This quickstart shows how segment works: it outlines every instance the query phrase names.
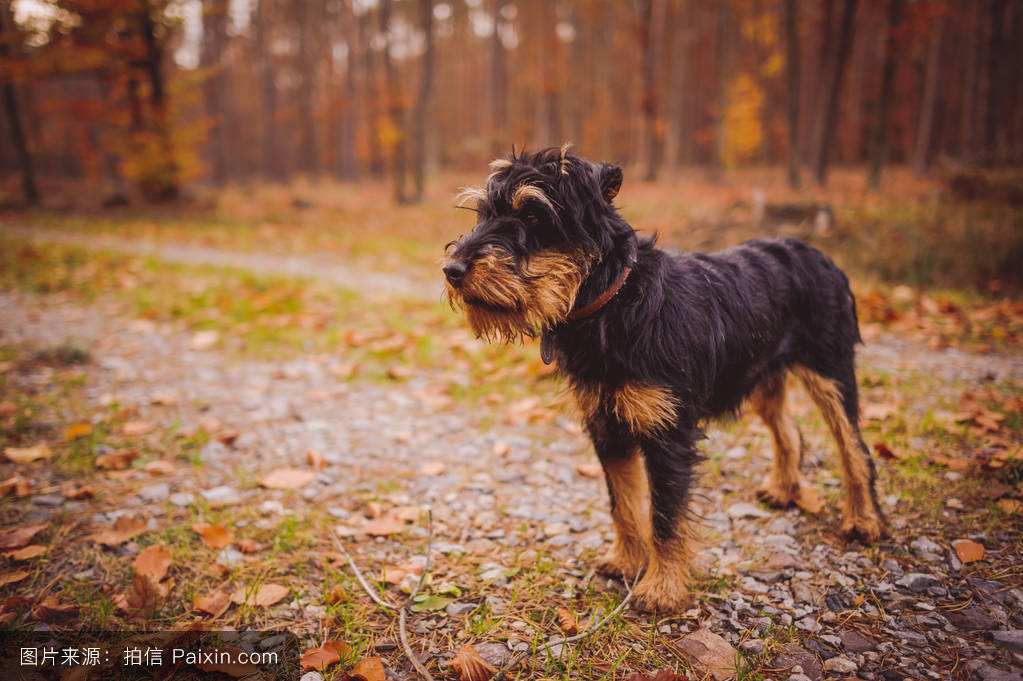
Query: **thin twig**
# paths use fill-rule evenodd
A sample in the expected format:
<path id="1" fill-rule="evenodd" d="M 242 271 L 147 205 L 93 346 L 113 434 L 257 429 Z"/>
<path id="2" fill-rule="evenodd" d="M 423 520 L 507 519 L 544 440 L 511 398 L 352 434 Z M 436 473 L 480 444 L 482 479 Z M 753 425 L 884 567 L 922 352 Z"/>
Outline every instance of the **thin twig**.
<path id="1" fill-rule="evenodd" d="M 418 593 L 430 568 L 430 560 L 432 549 L 433 532 L 432 517 L 432 510 L 427 509 L 428 537 L 425 556 L 426 560 L 422 571 L 416 584 L 402 605 L 399 610 L 399 637 L 406 656 L 420 675 L 427 681 L 435 681 L 434 678 L 422 663 L 411 647 L 408 638 L 406 627 L 407 614 L 411 603 Z"/>
<path id="2" fill-rule="evenodd" d="M 406 623 L 410 605 L 420 590 L 430 569 L 433 537 L 432 510 L 427 510 L 428 537 L 425 555 L 425 563 L 419 578 L 408 596 L 400 606 L 396 606 L 384 600 L 372 589 L 350 554 L 343 546 L 336 535 L 332 533 L 331 537 L 336 548 L 346 559 L 360 585 L 368 596 L 376 603 L 386 609 L 399 612 L 399 637 L 404 653 L 421 677 L 427 681 L 436 681 L 416 655 L 409 642 Z"/>
<path id="3" fill-rule="evenodd" d="M 605 616 L 591 624 L 587 629 L 567 638 L 551 641 L 538 648 L 537 654 L 550 650 L 553 646 L 574 643 L 587 637 L 599 630 L 626 608 L 632 599 L 633 595 L 633 589 L 638 581 L 640 575 L 637 575 L 632 584 L 625 583 L 627 591 L 626 597 L 612 610 Z M 532 652 L 528 650 L 519 653 L 505 664 L 490 681 L 503 681 L 508 673 Z"/>

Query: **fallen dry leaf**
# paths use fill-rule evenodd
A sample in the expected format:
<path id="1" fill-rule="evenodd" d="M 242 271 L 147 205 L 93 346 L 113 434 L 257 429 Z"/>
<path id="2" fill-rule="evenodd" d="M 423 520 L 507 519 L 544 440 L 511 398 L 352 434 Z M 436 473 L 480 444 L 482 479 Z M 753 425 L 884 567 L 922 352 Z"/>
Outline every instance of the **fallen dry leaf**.
<path id="1" fill-rule="evenodd" d="M 385 681 L 386 677 L 382 659 L 379 657 L 367 657 L 360 660 L 349 673 L 348 677 L 348 681 Z"/>
<path id="2" fill-rule="evenodd" d="M 387 372 L 388 377 L 394 380 L 403 380 L 411 377 L 414 373 L 412 368 L 404 365 L 394 365 L 389 368 Z"/>
<path id="3" fill-rule="evenodd" d="M 215 549 L 220 549 L 229 545 L 233 540 L 233 536 L 231 532 L 223 526 L 201 522 L 193 525 L 191 529 L 199 535 L 206 546 Z"/>
<path id="4" fill-rule="evenodd" d="M 280 468 L 272 471 L 263 478 L 260 482 L 261 485 L 269 489 L 288 490 L 292 490 L 300 488 L 311 482 L 316 476 L 315 472 L 291 468 Z"/>
<path id="5" fill-rule="evenodd" d="M 464 645 L 458 651 L 450 662 L 450 666 L 455 669 L 459 676 L 460 681 L 488 681 L 493 675 L 497 673 L 497 669 L 482 658 L 472 645 Z"/>
<path id="6" fill-rule="evenodd" d="M 136 574 L 148 577 L 158 584 L 166 575 L 172 562 L 170 549 L 163 545 L 153 545 L 140 552 L 133 563 L 133 569 Z"/>
<path id="7" fill-rule="evenodd" d="M 241 539 L 236 542 L 238 548 L 242 553 L 249 554 L 253 554 L 259 552 L 263 548 L 260 543 L 252 539 Z"/>
<path id="8" fill-rule="evenodd" d="M 322 455 L 315 450 L 309 449 L 306 454 L 306 457 L 308 465 L 315 469 L 319 470 L 325 467 L 326 463 Z"/>
<path id="9" fill-rule="evenodd" d="M 573 613 L 567 609 L 562 607 L 557 609 L 557 615 L 559 623 L 559 626 L 564 633 L 568 635 L 573 635 L 578 633 L 579 628 L 577 619 Z"/>
<path id="10" fill-rule="evenodd" d="M 8 531 L 0 535 L 0 550 L 20 548 L 28 544 L 34 536 L 49 527 L 46 523 L 25 526 Z"/>
<path id="11" fill-rule="evenodd" d="M 51 595 L 43 599 L 32 611 L 32 615 L 35 619 L 50 623 L 54 623 L 75 615 L 78 613 L 78 606 L 68 603 L 62 603 L 55 597 Z"/>
<path id="12" fill-rule="evenodd" d="M 24 497 L 31 493 L 32 485 L 32 481 L 20 475 L 15 475 L 0 482 L 0 498 L 12 494 L 18 497 Z"/>
<path id="13" fill-rule="evenodd" d="M 322 671 L 341 660 L 342 655 L 348 655 L 351 650 L 347 644 L 338 640 L 327 640 L 323 645 L 305 650 L 301 655 L 300 662 L 302 670 L 311 670 Z"/>
<path id="14" fill-rule="evenodd" d="M 127 591 L 114 597 L 114 603 L 119 609 L 135 615 L 148 615 L 157 609 L 169 591 L 171 584 L 162 585 L 143 575 L 135 574 L 131 585 Z"/>
<path id="15" fill-rule="evenodd" d="M 373 536 L 386 536 L 402 532 L 405 528 L 405 522 L 398 518 L 392 515 L 386 515 L 372 520 L 362 527 L 361 531 L 366 534 Z"/>
<path id="16" fill-rule="evenodd" d="M 965 564 L 983 560 L 986 552 L 983 545 L 974 541 L 966 539 L 953 541 L 953 546 L 960 561 Z"/>
<path id="17" fill-rule="evenodd" d="M 146 528 L 146 522 L 140 518 L 132 516 L 121 516 L 115 522 L 113 526 L 109 529 L 101 530 L 90 535 L 90 539 L 97 543 L 109 546 L 114 546 L 119 545 L 144 532 Z"/>
<path id="18" fill-rule="evenodd" d="M 8 572 L 0 574 L 0 587 L 6 586 L 6 585 L 19 582 L 23 580 L 29 576 L 30 572 L 21 570 L 19 571 Z"/>
<path id="19" fill-rule="evenodd" d="M 155 427 L 152 423 L 145 421 L 138 420 L 136 421 L 129 421 L 123 424 L 121 431 L 123 435 L 135 437 L 145 435 L 152 431 Z"/>
<path id="20" fill-rule="evenodd" d="M 224 429 L 217 433 L 216 438 L 220 443 L 226 446 L 232 446 L 240 435 L 240 431 L 233 429 Z"/>
<path id="21" fill-rule="evenodd" d="M 219 617 L 230 607 L 231 597 L 226 591 L 218 589 L 206 595 L 196 595 L 193 601 L 193 606 L 196 610 L 211 615 L 213 619 Z"/>
<path id="22" fill-rule="evenodd" d="M 874 448 L 879 458 L 886 460 L 897 460 L 901 458 L 899 455 L 885 444 L 886 443 L 878 442 L 874 444 Z"/>
<path id="23" fill-rule="evenodd" d="M 163 459 L 148 462 L 143 466 L 143 470 L 153 475 L 173 475 L 178 471 L 177 467 L 173 462 Z"/>
<path id="24" fill-rule="evenodd" d="M 92 424 L 88 422 L 80 422 L 69 425 L 65 428 L 64 437 L 66 441 L 71 441 L 90 435 L 93 430 Z"/>
<path id="25" fill-rule="evenodd" d="M 232 602 L 241 605 L 246 604 L 259 607 L 268 607 L 284 599 L 289 593 L 289 589 L 283 586 L 271 583 L 261 585 L 257 591 L 253 592 L 245 587 L 240 587 L 232 594 L 231 598 Z"/>
<path id="26" fill-rule="evenodd" d="M 95 490 L 92 486 L 82 485 L 72 482 L 68 482 L 62 485 L 61 490 L 62 495 L 67 499 L 76 500 L 91 498 L 95 496 Z"/>
<path id="27" fill-rule="evenodd" d="M 130 450 L 120 450 L 98 456 L 95 461 L 95 465 L 99 468 L 107 470 L 125 470 L 138 456 L 137 452 Z"/>
<path id="28" fill-rule="evenodd" d="M 27 546 L 22 548 L 4 552 L 2 556 L 18 561 L 29 560 L 45 554 L 47 550 L 46 546 L 36 544 Z"/>
<path id="29" fill-rule="evenodd" d="M 997 502 L 996 506 L 1003 512 L 1007 514 L 1015 514 L 1023 511 L 1023 502 L 1013 499 L 1002 499 Z"/>
<path id="30" fill-rule="evenodd" d="M 38 443 L 28 447 L 7 447 L 4 451 L 6 458 L 12 462 L 21 464 L 30 463 L 37 460 L 52 458 L 52 451 L 46 443 Z"/>
<path id="31" fill-rule="evenodd" d="M 577 464 L 576 469 L 577 473 L 582 476 L 588 478 L 600 478 L 603 472 L 602 467 L 599 463 L 589 462 Z"/>

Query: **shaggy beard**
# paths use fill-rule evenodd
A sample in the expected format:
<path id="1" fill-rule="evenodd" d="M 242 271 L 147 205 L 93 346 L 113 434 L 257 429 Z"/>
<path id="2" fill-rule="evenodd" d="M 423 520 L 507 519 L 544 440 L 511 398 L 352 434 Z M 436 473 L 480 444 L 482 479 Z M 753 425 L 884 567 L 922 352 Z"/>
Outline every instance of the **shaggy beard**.
<path id="1" fill-rule="evenodd" d="M 486 254 L 474 262 L 468 276 L 460 289 L 447 285 L 448 298 L 453 308 L 465 311 L 467 320 L 476 337 L 490 341 L 519 342 L 527 338 L 536 338 L 545 328 L 549 328 L 566 319 L 574 304 L 576 296 L 586 273 L 585 258 L 579 254 L 559 251 L 543 251 L 533 255 L 523 262 L 520 273 L 515 271 L 513 257 L 506 255 Z"/>

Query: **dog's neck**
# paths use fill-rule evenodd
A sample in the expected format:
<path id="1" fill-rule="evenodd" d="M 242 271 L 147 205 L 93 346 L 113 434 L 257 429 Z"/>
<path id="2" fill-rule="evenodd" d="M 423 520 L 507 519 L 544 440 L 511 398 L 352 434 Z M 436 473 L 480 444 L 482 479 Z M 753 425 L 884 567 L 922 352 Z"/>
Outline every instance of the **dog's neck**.
<path id="1" fill-rule="evenodd" d="M 630 234 L 611 251 L 599 260 L 593 267 L 581 285 L 577 294 L 573 311 L 574 315 L 570 320 L 584 318 L 590 314 L 577 314 L 600 301 L 602 297 L 608 296 L 599 307 L 601 307 L 617 294 L 628 278 L 630 270 L 635 266 L 637 258 L 637 242 L 634 234 Z"/>

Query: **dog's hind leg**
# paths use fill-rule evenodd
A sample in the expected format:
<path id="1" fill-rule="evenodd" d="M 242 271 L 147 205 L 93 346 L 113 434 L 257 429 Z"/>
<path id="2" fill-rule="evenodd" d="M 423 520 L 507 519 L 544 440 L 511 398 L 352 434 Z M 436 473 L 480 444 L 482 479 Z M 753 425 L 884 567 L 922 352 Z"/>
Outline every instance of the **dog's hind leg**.
<path id="1" fill-rule="evenodd" d="M 767 503 L 781 508 L 800 503 L 804 484 L 800 477 L 801 449 L 801 437 L 798 427 L 785 408 L 786 389 L 784 373 L 777 373 L 764 380 L 756 387 L 749 400 L 753 409 L 769 429 L 772 438 L 774 456 L 771 470 L 757 494 Z"/>
<path id="2" fill-rule="evenodd" d="M 860 435 L 858 424 L 858 399 L 852 353 L 825 373 L 801 366 L 795 368 L 795 372 L 821 411 L 837 444 L 841 463 L 841 470 L 846 493 L 843 509 L 842 533 L 848 536 L 857 536 L 868 541 L 876 541 L 883 533 L 883 519 L 877 503 L 874 483 L 875 473 L 873 461 Z"/>

